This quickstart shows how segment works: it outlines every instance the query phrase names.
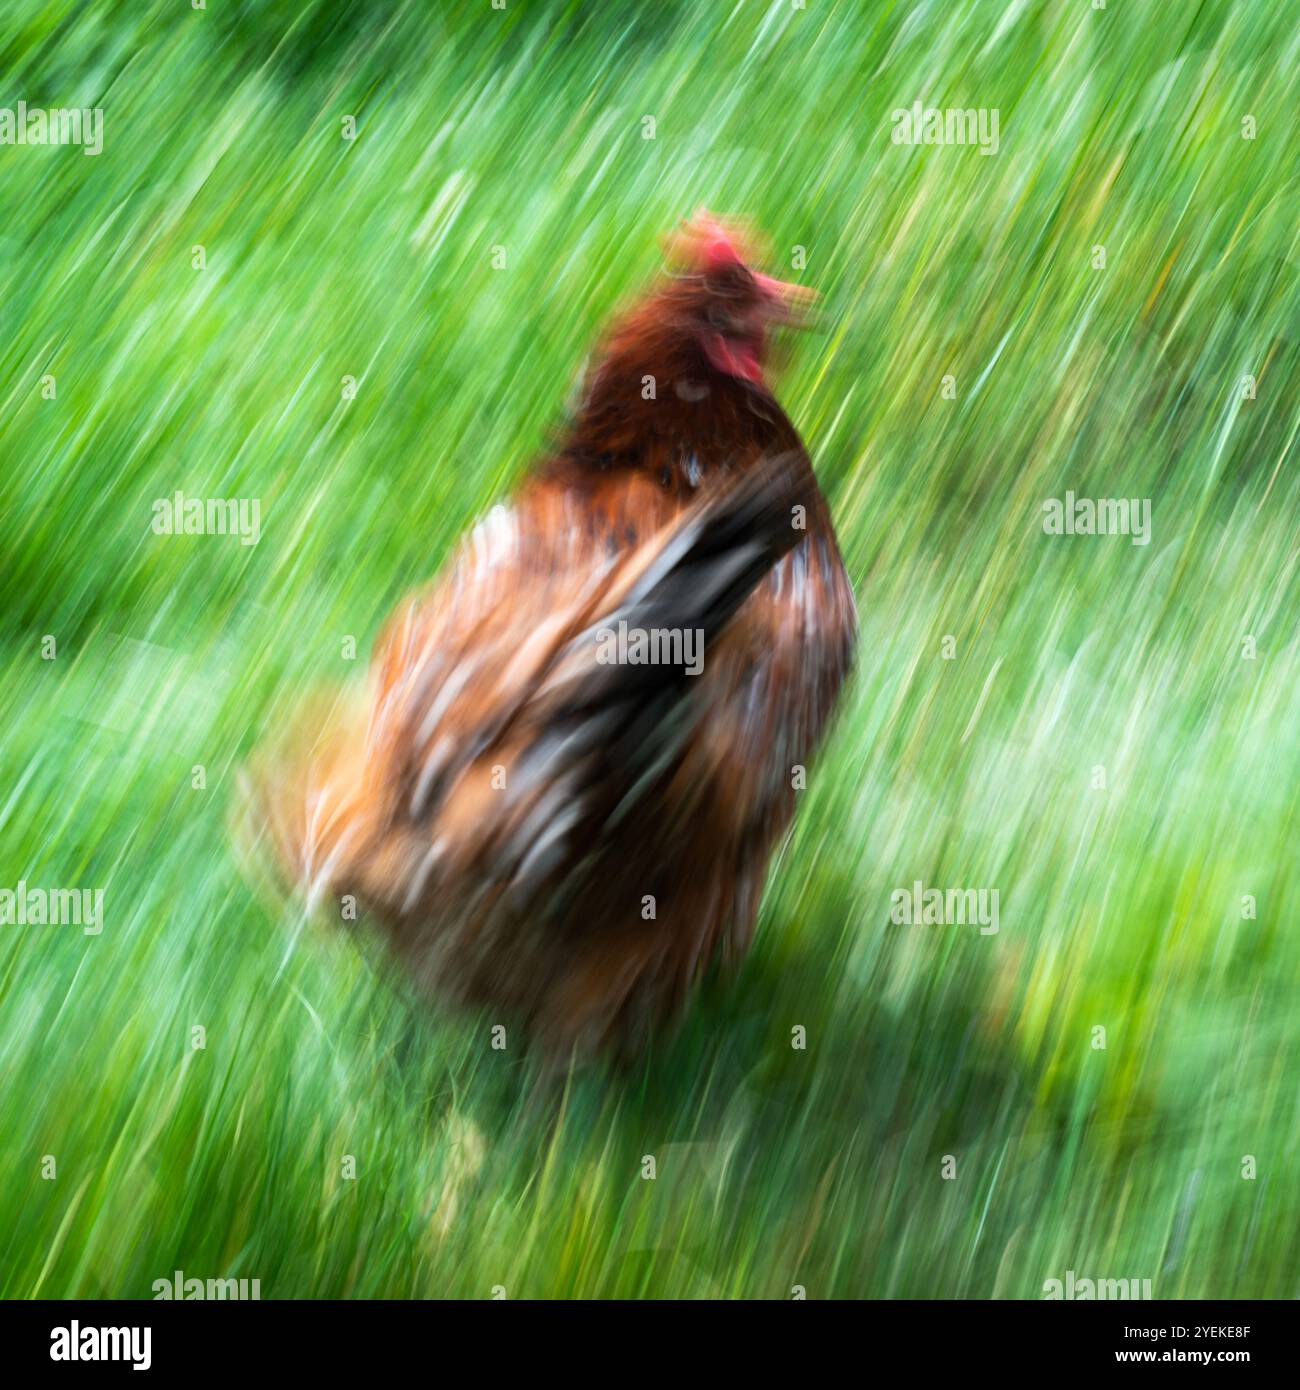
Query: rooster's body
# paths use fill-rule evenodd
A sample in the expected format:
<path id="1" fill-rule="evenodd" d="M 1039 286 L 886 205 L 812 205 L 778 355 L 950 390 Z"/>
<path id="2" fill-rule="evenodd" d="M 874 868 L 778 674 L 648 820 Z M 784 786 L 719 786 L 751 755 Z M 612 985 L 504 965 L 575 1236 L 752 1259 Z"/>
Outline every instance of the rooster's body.
<path id="1" fill-rule="evenodd" d="M 366 708 L 336 723 L 267 796 L 281 856 L 318 891 L 355 898 L 386 930 L 396 954 L 429 992 L 521 1020 L 555 1055 L 641 1041 L 650 1026 L 675 1012 L 712 959 L 738 959 L 750 942 L 769 860 L 794 815 L 798 770 L 811 762 L 854 655 L 855 607 L 828 512 L 798 433 L 761 380 L 762 328 L 784 286 L 750 274 L 721 227 L 692 231 L 689 266 L 622 321 L 604 346 L 569 434 L 506 505 L 494 507 L 432 590 L 407 602 L 378 641 Z M 617 633 L 702 634 L 703 669 L 610 661 Z"/>

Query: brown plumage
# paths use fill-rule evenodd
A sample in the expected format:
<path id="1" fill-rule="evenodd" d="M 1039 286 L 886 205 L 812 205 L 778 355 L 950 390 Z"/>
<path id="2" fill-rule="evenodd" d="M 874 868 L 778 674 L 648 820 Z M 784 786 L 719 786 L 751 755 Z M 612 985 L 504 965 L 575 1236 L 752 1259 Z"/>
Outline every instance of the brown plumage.
<path id="1" fill-rule="evenodd" d="M 437 997 L 491 1008 L 493 1021 L 522 1023 L 556 1057 L 639 1044 L 653 1024 L 675 1013 L 713 959 L 738 959 L 751 939 L 768 863 L 795 812 L 795 768 L 811 762 L 853 657 L 856 614 L 829 514 L 798 434 L 763 377 L 767 331 L 809 296 L 750 270 L 737 232 L 703 216 L 677 237 L 676 270 L 616 324 L 595 358 L 575 420 L 508 503 L 494 507 L 467 539 L 443 577 L 402 606 L 378 641 L 368 693 L 352 714 L 336 714 L 308 753 L 263 765 L 258 797 L 283 863 L 318 894 L 355 898 L 420 985 Z M 612 661 L 619 633 L 702 632 L 703 670 L 693 675 L 680 665 Z"/>

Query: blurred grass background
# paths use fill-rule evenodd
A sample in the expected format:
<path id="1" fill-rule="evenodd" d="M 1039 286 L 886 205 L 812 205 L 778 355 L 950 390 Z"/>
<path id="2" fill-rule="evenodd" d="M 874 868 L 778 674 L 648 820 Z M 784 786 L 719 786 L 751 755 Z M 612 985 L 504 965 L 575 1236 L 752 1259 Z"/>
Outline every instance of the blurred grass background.
<path id="1" fill-rule="evenodd" d="M 105 929 L 0 927 L 0 1294 L 147 1297 L 159 1277 L 259 1277 L 264 1296 L 790 1296 L 1038 1297 L 1049 1277 L 1151 1278 L 1156 1296 L 1297 1296 L 1299 726 L 1297 120 L 1300 33 L 1291 4 L 1218 0 L 903 0 L 866 3 L 414 4 L 24 0 L 0 17 L 1 105 L 104 107 L 105 152 L 3 146 L 0 236 L 0 884 L 104 888 Z M 464 526 L 517 477 L 553 426 L 599 325 L 658 265 L 657 235 L 701 202 L 762 224 L 787 277 L 796 245 L 825 301 L 822 331 L 795 342 L 780 391 L 830 494 L 862 614 L 861 668 L 771 884 L 756 948 L 735 986 L 716 986 L 631 1075 L 580 1074 L 553 1104 L 537 1104 L 529 1062 L 488 1048 L 489 1019 L 433 1017 L 338 935 L 248 886 L 227 827 L 239 764 L 311 684 L 360 678 L 369 642 L 398 595 L 436 571 Z M 913 103 L 1001 110 L 1001 152 L 893 146 L 889 112 Z M 1153 542 L 1044 536 L 1040 505 L 1065 494 L 1153 499 Z M 917 881 L 1000 890 L 1001 931 L 889 924 L 890 891 Z M 151 533 L 152 500 L 174 494 L 261 499 L 262 543 Z"/>

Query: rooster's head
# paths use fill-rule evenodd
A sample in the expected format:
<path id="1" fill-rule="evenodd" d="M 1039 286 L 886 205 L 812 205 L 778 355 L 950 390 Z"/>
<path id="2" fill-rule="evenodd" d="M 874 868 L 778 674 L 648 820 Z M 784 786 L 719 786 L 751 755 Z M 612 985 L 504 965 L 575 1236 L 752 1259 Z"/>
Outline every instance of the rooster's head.
<path id="1" fill-rule="evenodd" d="M 667 251 L 677 273 L 676 298 L 682 324 L 695 338 L 710 367 L 724 375 L 757 384 L 762 382 L 770 327 L 780 324 L 802 323 L 816 295 L 813 290 L 770 277 L 754 267 L 756 238 L 748 229 L 702 210 L 668 240 Z"/>

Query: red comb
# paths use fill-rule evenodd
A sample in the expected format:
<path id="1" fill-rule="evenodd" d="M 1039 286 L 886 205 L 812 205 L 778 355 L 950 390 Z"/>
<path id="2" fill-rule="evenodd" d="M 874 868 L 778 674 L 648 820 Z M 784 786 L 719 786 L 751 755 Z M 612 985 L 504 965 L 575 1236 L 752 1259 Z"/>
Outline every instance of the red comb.
<path id="1" fill-rule="evenodd" d="M 669 257 L 684 268 L 695 271 L 713 271 L 732 264 L 746 264 L 751 255 L 750 240 L 742 227 L 732 222 L 726 222 L 702 208 L 668 240 Z"/>

